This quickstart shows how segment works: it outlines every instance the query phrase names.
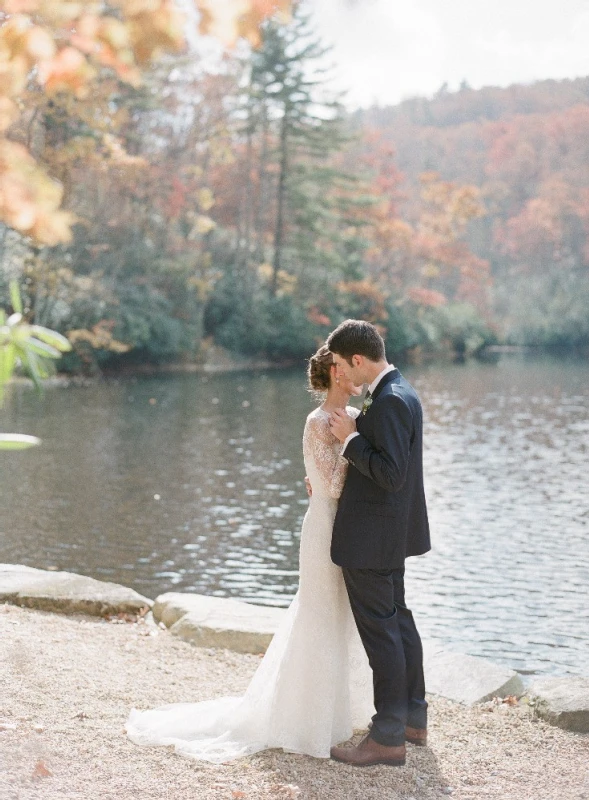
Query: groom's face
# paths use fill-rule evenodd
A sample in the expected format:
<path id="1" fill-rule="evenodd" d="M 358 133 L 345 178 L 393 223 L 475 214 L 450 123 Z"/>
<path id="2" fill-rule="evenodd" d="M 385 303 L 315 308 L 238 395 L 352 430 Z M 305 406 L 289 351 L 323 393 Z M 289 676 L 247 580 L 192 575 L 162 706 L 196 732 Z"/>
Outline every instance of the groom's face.
<path id="1" fill-rule="evenodd" d="M 360 357 L 352 356 L 352 365 L 343 357 L 333 352 L 333 360 L 336 367 L 336 376 L 346 378 L 353 384 L 357 386 L 362 385 L 364 381 L 363 377 L 360 373 L 362 366 L 357 364 L 357 359 Z"/>

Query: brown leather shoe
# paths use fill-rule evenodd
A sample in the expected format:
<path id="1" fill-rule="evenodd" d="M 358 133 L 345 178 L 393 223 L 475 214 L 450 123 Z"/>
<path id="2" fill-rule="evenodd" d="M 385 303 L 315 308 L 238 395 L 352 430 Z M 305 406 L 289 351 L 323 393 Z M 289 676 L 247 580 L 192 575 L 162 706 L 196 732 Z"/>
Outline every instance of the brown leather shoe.
<path id="1" fill-rule="evenodd" d="M 391 766 L 404 766 L 406 758 L 406 750 L 405 745 L 395 746 L 385 746 L 378 743 L 368 735 L 362 740 L 358 746 L 349 748 L 341 747 L 332 747 L 330 752 L 331 756 L 334 760 L 354 766 L 368 766 L 380 764 Z"/>
<path id="2" fill-rule="evenodd" d="M 427 746 L 427 729 L 415 728 L 410 726 L 406 726 L 405 731 L 405 735 L 406 741 L 418 746 Z M 368 730 L 370 731 L 372 727 L 372 721 L 368 725 Z"/>
<path id="3" fill-rule="evenodd" d="M 415 728 L 406 725 L 405 731 L 405 735 L 406 741 L 411 743 L 417 746 L 427 746 L 427 729 Z"/>

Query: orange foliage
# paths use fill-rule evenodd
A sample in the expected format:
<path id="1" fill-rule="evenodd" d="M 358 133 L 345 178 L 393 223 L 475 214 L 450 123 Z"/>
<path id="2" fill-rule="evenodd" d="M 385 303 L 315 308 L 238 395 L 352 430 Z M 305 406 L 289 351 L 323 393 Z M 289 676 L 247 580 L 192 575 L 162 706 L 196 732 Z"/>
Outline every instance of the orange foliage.
<path id="1" fill-rule="evenodd" d="M 353 309 L 355 316 L 375 323 L 385 320 L 387 316 L 385 305 L 385 295 L 380 287 L 369 279 L 365 279 L 357 281 L 340 282 L 336 288 L 343 294 L 347 296 L 345 306 Z"/>
<path id="2" fill-rule="evenodd" d="M 319 310 L 316 305 L 308 310 L 307 315 L 307 319 L 314 324 L 321 326 L 330 326 L 331 322 L 330 318 Z"/>
<path id="3" fill-rule="evenodd" d="M 197 6 L 201 13 L 200 29 L 202 33 L 213 35 L 230 47 L 234 46 L 239 38 L 246 38 L 255 48 L 261 44 L 260 25 L 267 18 L 274 15 L 286 22 L 290 20 L 291 0 L 223 0 L 197 0 Z"/>
<path id="4" fill-rule="evenodd" d="M 540 185 L 538 195 L 526 201 L 520 212 L 512 216 L 502 225 L 497 225 L 495 235 L 502 252 L 526 270 L 542 265 L 547 266 L 572 258 L 577 261 L 587 263 L 589 253 L 587 235 L 589 231 L 587 201 L 589 190 L 585 189 L 580 190 L 556 176 Z"/>
<path id="5" fill-rule="evenodd" d="M 76 218 L 70 212 L 59 210 L 62 197 L 62 188 L 41 170 L 27 150 L 22 145 L 0 139 L 0 219 L 16 229 L 24 231 L 39 241 L 49 245 L 54 245 L 71 239 L 70 227 Z"/>
<path id="6" fill-rule="evenodd" d="M 70 0 L 5 0 L 0 11 L 0 219 L 40 243 L 50 245 L 70 240 L 71 215 L 58 210 L 61 194 L 26 151 L 2 137 L 19 117 L 22 107 L 21 96 L 30 82 L 36 84 L 45 96 L 65 92 L 80 98 L 89 97 L 93 86 L 101 77 L 101 70 L 108 67 L 119 79 L 134 85 L 139 84 L 142 67 L 164 51 L 180 51 L 184 46 L 184 27 L 186 20 L 172 0 L 114 0 L 117 16 L 106 13 L 102 4 L 74 2 Z M 288 15 L 291 0 L 194 0 L 201 15 L 200 32 L 215 35 L 227 44 L 233 44 L 242 35 L 255 44 L 259 42 L 259 25 L 267 17 L 276 13 Z"/>
<path id="7" fill-rule="evenodd" d="M 481 198 L 481 192 L 477 187 L 470 185 L 458 185 L 452 182 L 441 180 L 438 174 L 434 172 L 428 172 L 421 175 L 422 190 L 421 194 L 425 207 L 420 220 L 420 231 L 434 235 L 444 242 L 453 241 L 463 235 L 470 220 L 485 215 L 485 210 Z"/>
<path id="8" fill-rule="evenodd" d="M 404 177 L 397 168 L 395 150 L 382 136 L 378 131 L 368 129 L 363 136 L 363 154 L 360 160 L 361 167 L 371 175 L 368 192 L 372 202 L 367 208 L 362 208 L 362 222 L 365 227 L 369 243 L 365 253 L 365 260 L 373 279 L 381 284 L 391 286 L 399 286 L 403 283 L 402 276 L 406 269 L 413 244 L 414 232 L 411 226 L 399 217 L 398 204 L 404 198 L 400 188 Z"/>
<path id="9" fill-rule="evenodd" d="M 486 214 L 479 188 L 471 185 L 459 185 L 453 182 L 441 180 L 437 174 L 432 172 L 421 175 L 423 209 L 419 218 L 418 231 L 414 247 L 421 264 L 421 273 L 428 289 L 440 292 L 450 299 L 470 302 L 482 309 L 486 306 L 490 279 L 489 262 L 474 255 L 463 240 L 469 222 Z"/>
<path id="10" fill-rule="evenodd" d="M 407 291 L 407 297 L 413 302 L 418 305 L 426 307 L 438 307 L 447 303 L 447 298 L 441 293 L 434 290 L 428 289 L 421 287 L 409 287 Z"/>

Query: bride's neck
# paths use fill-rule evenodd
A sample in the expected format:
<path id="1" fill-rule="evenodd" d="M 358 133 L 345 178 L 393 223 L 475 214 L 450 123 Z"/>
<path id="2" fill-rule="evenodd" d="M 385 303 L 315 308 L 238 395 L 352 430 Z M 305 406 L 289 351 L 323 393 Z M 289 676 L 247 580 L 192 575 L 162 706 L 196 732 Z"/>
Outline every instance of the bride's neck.
<path id="1" fill-rule="evenodd" d="M 350 394 L 340 389 L 337 385 L 330 387 L 324 401 L 321 405 L 322 409 L 327 412 L 331 412 L 337 409 L 345 408 L 349 400 Z"/>

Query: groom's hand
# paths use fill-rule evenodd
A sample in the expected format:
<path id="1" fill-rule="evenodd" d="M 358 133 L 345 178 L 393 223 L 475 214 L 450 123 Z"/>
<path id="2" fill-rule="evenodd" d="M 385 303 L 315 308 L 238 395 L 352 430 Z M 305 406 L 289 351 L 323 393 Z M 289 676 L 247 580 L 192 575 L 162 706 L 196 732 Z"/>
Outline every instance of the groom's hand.
<path id="1" fill-rule="evenodd" d="M 350 417 L 344 409 L 337 409 L 331 413 L 329 424 L 331 431 L 338 440 L 343 443 L 348 435 L 356 431 L 356 425 L 355 420 Z"/>

